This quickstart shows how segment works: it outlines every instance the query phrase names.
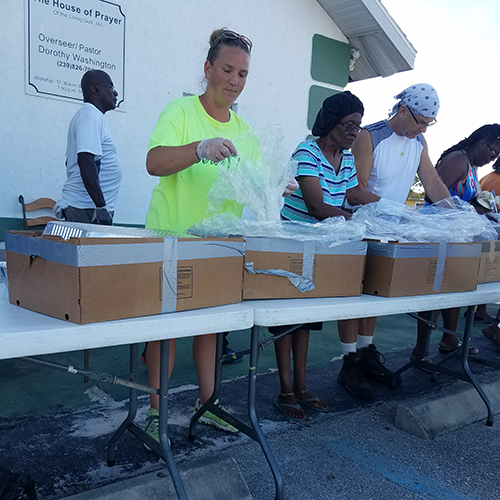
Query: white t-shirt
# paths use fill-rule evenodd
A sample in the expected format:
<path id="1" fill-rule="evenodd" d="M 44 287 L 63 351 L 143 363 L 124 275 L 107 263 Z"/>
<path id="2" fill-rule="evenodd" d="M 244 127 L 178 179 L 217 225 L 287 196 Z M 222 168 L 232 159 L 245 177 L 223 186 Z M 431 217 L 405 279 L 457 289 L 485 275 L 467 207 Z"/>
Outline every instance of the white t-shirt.
<path id="1" fill-rule="evenodd" d="M 405 203 L 419 166 L 423 149 L 423 138 L 422 133 L 413 139 L 398 135 L 388 126 L 387 119 L 365 127 L 370 132 L 373 146 L 373 164 L 367 184 L 367 190 L 381 197 L 400 203 Z"/>
<path id="2" fill-rule="evenodd" d="M 64 209 L 70 206 L 81 209 L 93 209 L 95 205 L 84 186 L 77 160 L 78 153 L 89 153 L 93 154 L 99 170 L 99 182 L 108 210 L 114 211 L 117 197 L 122 177 L 122 172 L 113 140 L 104 119 L 104 114 L 92 104 L 86 102 L 75 115 L 69 125 L 67 142 L 66 159 L 66 167 L 67 179 L 62 190 L 62 199 L 54 209 L 60 208 Z"/>

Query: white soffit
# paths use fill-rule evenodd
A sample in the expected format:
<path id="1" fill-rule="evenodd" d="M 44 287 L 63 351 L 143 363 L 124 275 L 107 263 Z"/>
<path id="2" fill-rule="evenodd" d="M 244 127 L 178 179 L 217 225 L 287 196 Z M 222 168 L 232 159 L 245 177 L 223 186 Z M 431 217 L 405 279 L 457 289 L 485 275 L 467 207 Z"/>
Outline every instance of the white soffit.
<path id="1" fill-rule="evenodd" d="M 379 0 L 317 0 L 343 33 L 351 46 L 359 51 L 360 55 L 355 64 L 354 68 L 350 73 L 350 81 L 357 81 L 379 76 L 386 77 L 399 72 L 413 69 L 416 51 L 399 27 Z"/>

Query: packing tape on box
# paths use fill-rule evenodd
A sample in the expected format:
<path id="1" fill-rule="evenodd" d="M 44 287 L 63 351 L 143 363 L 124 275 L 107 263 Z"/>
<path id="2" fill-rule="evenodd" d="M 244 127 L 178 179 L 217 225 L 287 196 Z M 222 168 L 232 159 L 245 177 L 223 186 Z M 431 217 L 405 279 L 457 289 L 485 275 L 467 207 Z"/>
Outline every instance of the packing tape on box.
<path id="1" fill-rule="evenodd" d="M 314 242 L 304 242 L 299 244 L 303 249 L 303 256 L 302 275 L 298 275 L 281 269 L 275 269 L 255 270 L 252 262 L 245 264 L 245 269 L 252 274 L 263 274 L 287 277 L 292 284 L 302 293 L 306 291 L 314 290 L 315 287 L 312 280 L 313 274 L 315 250 L 315 246 Z"/>
<path id="2" fill-rule="evenodd" d="M 231 257 L 244 255 L 243 242 L 228 243 L 213 241 L 207 241 L 195 239 L 183 241 L 166 237 L 164 241 L 163 252 L 162 283 L 162 313 L 175 312 L 177 301 L 177 270 L 178 256 L 181 255 L 183 261 L 199 259 L 212 258 Z M 199 248 L 203 248 L 202 252 Z"/>
<path id="3" fill-rule="evenodd" d="M 162 313 L 172 312 L 176 311 L 177 293 L 177 257 L 178 243 L 176 239 L 164 238 L 163 247 L 162 285 Z"/>
<path id="4" fill-rule="evenodd" d="M 436 266 L 436 270 L 434 278 L 433 287 L 433 291 L 440 291 L 443 279 L 446 262 L 447 252 L 447 242 L 440 242 L 438 249 L 438 256 Z"/>

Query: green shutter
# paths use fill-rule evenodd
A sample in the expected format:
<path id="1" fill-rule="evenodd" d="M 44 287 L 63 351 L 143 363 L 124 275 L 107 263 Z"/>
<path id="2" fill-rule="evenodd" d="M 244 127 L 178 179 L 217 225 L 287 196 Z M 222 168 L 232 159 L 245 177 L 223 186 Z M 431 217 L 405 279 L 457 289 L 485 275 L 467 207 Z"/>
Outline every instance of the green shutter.
<path id="1" fill-rule="evenodd" d="M 351 48 L 348 44 L 317 34 L 313 35 L 313 42 L 311 64 L 311 75 L 314 80 L 326 83 L 344 88 L 347 85 L 349 77 L 349 67 L 351 55 Z"/>

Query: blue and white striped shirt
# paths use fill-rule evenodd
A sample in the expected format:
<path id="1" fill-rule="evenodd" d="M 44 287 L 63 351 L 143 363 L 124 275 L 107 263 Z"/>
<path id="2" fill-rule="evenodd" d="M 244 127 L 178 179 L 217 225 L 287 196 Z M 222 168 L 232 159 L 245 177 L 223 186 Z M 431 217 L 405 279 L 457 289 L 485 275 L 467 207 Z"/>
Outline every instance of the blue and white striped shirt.
<path id="1" fill-rule="evenodd" d="M 344 202 L 346 191 L 358 185 L 353 155 L 347 150 L 343 150 L 343 156 L 338 175 L 327 160 L 314 140 L 301 142 L 292 155 L 293 159 L 298 161 L 297 177 L 300 186 L 300 177 L 310 176 L 319 178 L 322 189 L 324 203 L 341 209 Z M 292 194 L 286 198 L 281 213 L 282 219 L 289 220 L 311 222 L 317 222 L 317 219 L 309 215 L 302 193 L 300 188 Z"/>

